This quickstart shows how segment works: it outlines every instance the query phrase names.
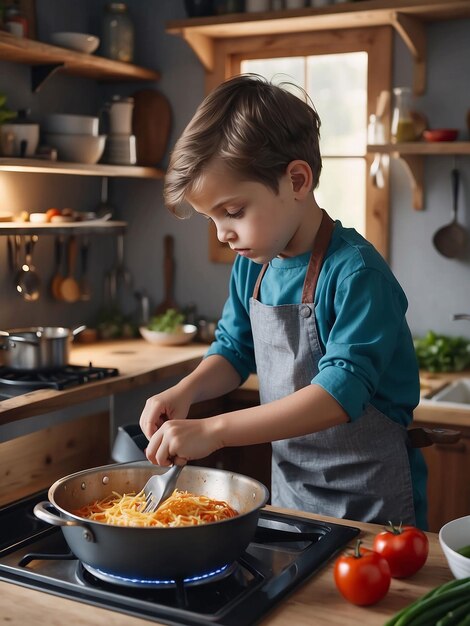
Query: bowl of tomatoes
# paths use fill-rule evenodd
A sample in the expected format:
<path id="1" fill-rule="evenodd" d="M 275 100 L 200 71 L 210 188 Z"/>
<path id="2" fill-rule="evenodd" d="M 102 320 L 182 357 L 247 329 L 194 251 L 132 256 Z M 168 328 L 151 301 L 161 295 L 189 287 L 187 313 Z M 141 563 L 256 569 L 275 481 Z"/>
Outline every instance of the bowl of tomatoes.
<path id="1" fill-rule="evenodd" d="M 455 578 L 462 579 L 470 576 L 470 515 L 468 515 L 451 521 L 444 525 L 439 532 L 439 540 L 441 548 L 447 560 L 449 567 Z"/>

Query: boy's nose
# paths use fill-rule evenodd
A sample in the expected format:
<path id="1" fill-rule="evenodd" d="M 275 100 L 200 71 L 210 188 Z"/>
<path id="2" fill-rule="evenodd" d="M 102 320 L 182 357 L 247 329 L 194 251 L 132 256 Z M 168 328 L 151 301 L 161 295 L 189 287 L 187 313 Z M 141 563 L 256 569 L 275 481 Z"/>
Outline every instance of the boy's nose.
<path id="1" fill-rule="evenodd" d="M 227 243 L 234 240 L 236 237 L 236 235 L 234 231 L 228 228 L 226 228 L 219 226 L 221 227 L 217 227 L 217 236 L 218 240 L 222 243 Z"/>

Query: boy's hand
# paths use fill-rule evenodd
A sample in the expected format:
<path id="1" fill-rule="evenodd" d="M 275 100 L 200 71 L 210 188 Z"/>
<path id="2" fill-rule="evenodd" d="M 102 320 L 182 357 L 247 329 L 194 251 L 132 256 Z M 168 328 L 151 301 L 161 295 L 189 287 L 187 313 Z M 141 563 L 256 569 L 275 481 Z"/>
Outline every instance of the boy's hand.
<path id="1" fill-rule="evenodd" d="M 153 434 L 146 450 L 146 456 L 150 462 L 164 466 L 175 464 L 181 465 L 190 460 L 204 458 L 222 446 L 216 437 L 215 418 L 204 418 L 206 419 L 182 420 L 168 420 Z"/>
<path id="2" fill-rule="evenodd" d="M 151 397 L 147 400 L 139 422 L 141 430 L 146 436 L 150 440 L 156 431 L 168 420 L 184 420 L 187 416 L 191 403 L 190 399 L 183 393 L 179 391 L 175 386 L 161 393 Z"/>

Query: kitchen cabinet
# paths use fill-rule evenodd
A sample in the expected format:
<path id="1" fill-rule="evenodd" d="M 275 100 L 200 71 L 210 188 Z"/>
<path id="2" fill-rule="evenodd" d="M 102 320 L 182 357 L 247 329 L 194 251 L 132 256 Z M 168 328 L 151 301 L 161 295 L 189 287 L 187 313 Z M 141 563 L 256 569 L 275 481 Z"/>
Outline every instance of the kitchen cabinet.
<path id="1" fill-rule="evenodd" d="M 438 532 L 443 525 L 449 521 L 470 514 L 470 490 L 468 486 L 468 478 L 470 474 L 470 415 L 468 421 L 468 426 L 455 426 L 462 433 L 461 440 L 453 445 L 435 445 L 422 449 L 428 468 L 428 511 L 429 531 Z M 443 410 L 442 424 L 435 423 L 420 422 L 420 426 L 433 428 L 440 427 L 447 428 L 452 427 L 445 418 L 445 411 Z"/>

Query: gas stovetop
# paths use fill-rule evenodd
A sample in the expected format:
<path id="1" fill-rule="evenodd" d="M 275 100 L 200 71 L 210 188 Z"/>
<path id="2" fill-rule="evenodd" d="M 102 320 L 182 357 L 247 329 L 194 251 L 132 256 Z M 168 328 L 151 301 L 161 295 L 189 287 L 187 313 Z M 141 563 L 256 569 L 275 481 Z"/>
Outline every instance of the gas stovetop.
<path id="1" fill-rule="evenodd" d="M 208 572 L 207 580 L 159 581 L 159 586 L 135 587 L 107 582 L 94 575 L 71 554 L 60 529 L 48 525 L 36 519 L 32 511 L 36 503 L 48 498 L 45 491 L 0 509 L 0 579 L 27 587 L 150 620 L 173 626 L 202 626 L 206 625 L 247 626 L 257 623 L 279 602 L 298 587 L 359 533 L 358 528 L 323 522 L 262 510 L 255 538 L 235 564 L 227 564 L 226 572 L 220 572 L 212 579 Z"/>
<path id="2" fill-rule="evenodd" d="M 68 365 L 56 369 L 44 371 L 27 371 L 17 370 L 6 367 L 0 367 L 0 400 L 18 396 L 37 389 L 48 388 L 59 390 L 100 380 L 105 378 L 117 376 L 120 372 L 115 368 L 94 367 L 91 362 L 88 366 Z"/>

